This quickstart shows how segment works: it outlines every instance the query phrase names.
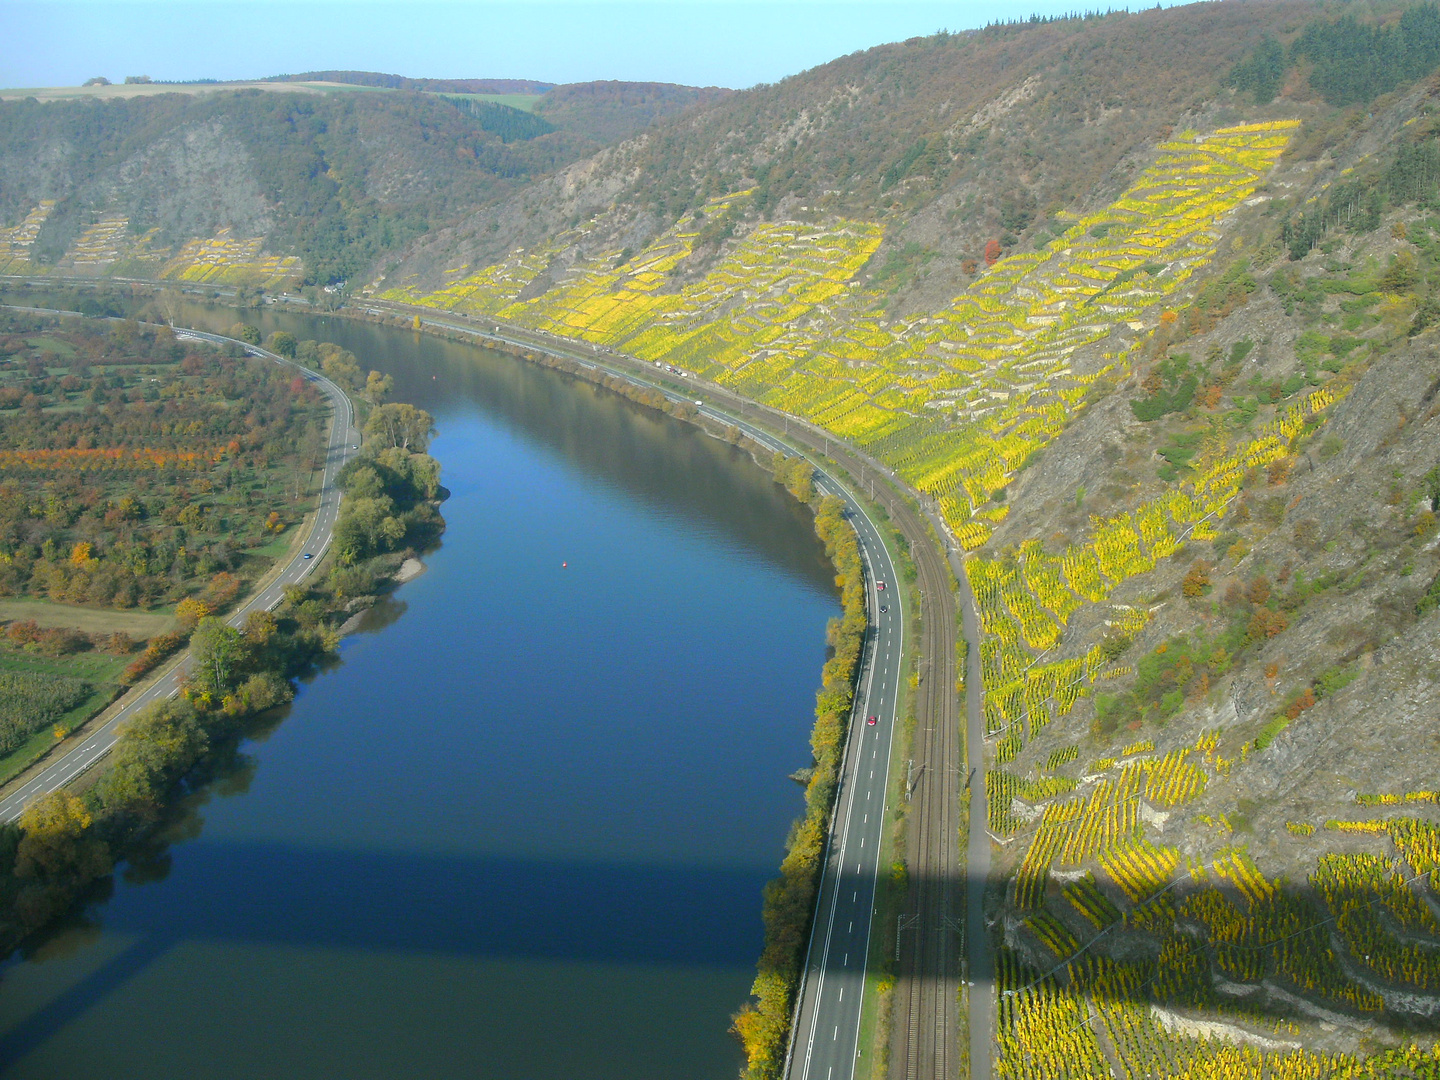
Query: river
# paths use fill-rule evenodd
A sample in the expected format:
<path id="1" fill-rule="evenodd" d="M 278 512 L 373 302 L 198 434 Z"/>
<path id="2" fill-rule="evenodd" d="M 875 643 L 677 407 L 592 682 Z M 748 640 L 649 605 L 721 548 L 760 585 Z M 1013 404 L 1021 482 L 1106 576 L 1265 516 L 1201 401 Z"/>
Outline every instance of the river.
<path id="1" fill-rule="evenodd" d="M 424 575 L 398 589 L 282 715 L 259 725 L 220 774 L 177 815 L 153 850 L 123 866 L 106 894 L 0 970 L 0 1076 L 22 1078 L 428 1078 L 732 1080 L 743 1062 L 727 1020 L 746 995 L 761 943 L 760 888 L 776 872 L 787 827 L 801 809 L 801 790 L 785 774 L 809 762 L 807 739 L 828 619 L 839 612 L 835 586 L 807 514 L 738 450 L 599 388 L 491 351 L 402 331 L 266 309 L 243 316 L 262 327 L 338 342 L 395 379 L 394 400 L 413 402 L 436 415 L 448 528 Z M 240 316 L 224 309 L 192 307 L 176 319 L 223 332 Z"/>

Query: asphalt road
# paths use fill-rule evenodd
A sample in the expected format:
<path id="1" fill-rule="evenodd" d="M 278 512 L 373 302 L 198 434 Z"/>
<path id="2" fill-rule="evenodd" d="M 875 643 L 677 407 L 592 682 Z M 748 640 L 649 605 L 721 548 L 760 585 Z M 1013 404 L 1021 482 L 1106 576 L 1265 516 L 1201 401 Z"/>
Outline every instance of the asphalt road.
<path id="1" fill-rule="evenodd" d="M 333 536 L 341 495 L 334 481 L 340 469 L 355 453 L 360 442 L 352 405 L 342 390 L 323 375 L 307 370 L 274 353 L 221 336 L 200 331 L 176 328 L 177 338 L 240 345 L 253 355 L 298 368 L 330 400 L 334 415 L 327 450 L 320 501 L 307 544 L 264 589 L 233 614 L 228 621 L 238 628 L 252 610 L 271 610 L 281 601 L 285 586 L 301 582 L 318 564 Z M 31 801 L 66 784 L 94 764 L 115 746 L 121 727 L 143 707 L 176 694 L 188 666 L 188 653 L 140 692 L 131 691 L 118 712 L 63 753 L 53 756 L 40 768 L 23 774 L 0 802 L 0 821 L 15 821 Z"/>
<path id="2" fill-rule="evenodd" d="M 804 977 L 793 1029 L 787 1075 L 802 1080 L 850 1080 L 857 1062 L 860 1018 L 886 814 L 886 798 L 899 690 L 905 620 L 903 588 L 877 527 L 857 501 L 827 473 L 817 469 L 817 489 L 844 499 L 866 568 L 869 622 L 827 846 L 823 875 L 805 963 Z M 765 432 L 741 422 L 746 434 L 772 449 L 790 450 Z M 734 423 L 736 419 L 704 405 L 699 411 L 724 423 Z"/>

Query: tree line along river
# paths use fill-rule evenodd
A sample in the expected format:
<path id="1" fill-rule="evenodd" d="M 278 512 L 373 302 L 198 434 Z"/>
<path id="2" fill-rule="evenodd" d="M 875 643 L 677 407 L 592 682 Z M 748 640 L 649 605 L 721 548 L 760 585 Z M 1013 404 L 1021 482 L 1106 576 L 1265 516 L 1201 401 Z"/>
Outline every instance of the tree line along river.
<path id="1" fill-rule="evenodd" d="M 194 1077 L 495 1077 L 731 1080 L 742 1063 L 727 1018 L 746 996 L 761 942 L 760 889 L 774 873 L 802 792 L 785 774 L 809 762 L 808 736 L 828 619 L 839 612 L 832 572 L 805 512 L 740 451 L 590 384 L 486 349 L 339 319 L 190 306 L 175 322 L 223 332 L 237 320 L 339 344 L 396 380 L 392 396 L 436 415 L 448 528 L 425 573 L 375 608 L 331 668 L 310 679 L 286 713 L 260 722 L 213 782 L 176 812 L 152 847 L 120 868 L 110 889 L 0 970 L 0 1077 Z"/>

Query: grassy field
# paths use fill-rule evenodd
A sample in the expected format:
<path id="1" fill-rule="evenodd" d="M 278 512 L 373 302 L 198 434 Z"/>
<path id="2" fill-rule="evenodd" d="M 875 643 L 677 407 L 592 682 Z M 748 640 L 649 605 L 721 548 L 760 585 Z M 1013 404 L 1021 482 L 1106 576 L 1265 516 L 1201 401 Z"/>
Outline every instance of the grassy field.
<path id="1" fill-rule="evenodd" d="M 43 627 L 67 627 L 90 633 L 106 634 L 120 632 L 142 640 L 174 628 L 174 617 L 170 611 L 115 610 L 55 603 L 36 599 L 0 599 L 0 623 L 15 620 L 33 620 Z"/>

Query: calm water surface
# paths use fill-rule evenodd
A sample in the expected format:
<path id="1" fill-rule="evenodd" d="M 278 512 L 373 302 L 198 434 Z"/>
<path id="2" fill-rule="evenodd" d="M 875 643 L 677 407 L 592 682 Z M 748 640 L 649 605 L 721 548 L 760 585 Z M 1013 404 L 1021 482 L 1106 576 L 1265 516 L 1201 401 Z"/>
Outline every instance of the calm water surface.
<path id="1" fill-rule="evenodd" d="M 784 774 L 809 761 L 806 744 L 827 619 L 838 611 L 830 572 L 806 515 L 734 449 L 589 385 L 496 354 L 404 332 L 265 311 L 246 315 L 264 327 L 340 342 L 397 380 L 394 396 L 436 414 L 449 528 L 426 573 L 373 612 L 365 632 L 344 641 L 339 663 L 304 686 L 287 716 L 257 732 L 148 857 L 122 869 L 109 896 L 0 973 L 0 1073 L 19 1078 L 281 1077 L 730 1080 L 742 1062 L 727 1017 L 745 996 L 760 945 L 760 887 L 773 874 L 801 792 Z M 235 313 L 195 308 L 187 319 L 223 331 Z"/>

